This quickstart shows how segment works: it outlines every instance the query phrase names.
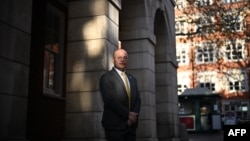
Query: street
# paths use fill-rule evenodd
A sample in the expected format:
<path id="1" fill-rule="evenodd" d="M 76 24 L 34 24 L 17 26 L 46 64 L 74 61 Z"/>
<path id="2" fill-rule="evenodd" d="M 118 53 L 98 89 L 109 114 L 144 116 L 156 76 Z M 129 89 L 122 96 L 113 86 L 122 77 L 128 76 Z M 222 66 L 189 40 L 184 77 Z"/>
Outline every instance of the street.
<path id="1" fill-rule="evenodd" d="M 189 139 L 189 141 L 223 141 L 224 137 L 223 138 L 224 134 L 223 136 L 223 131 L 218 131 L 220 132 L 210 133 L 188 133 Z"/>

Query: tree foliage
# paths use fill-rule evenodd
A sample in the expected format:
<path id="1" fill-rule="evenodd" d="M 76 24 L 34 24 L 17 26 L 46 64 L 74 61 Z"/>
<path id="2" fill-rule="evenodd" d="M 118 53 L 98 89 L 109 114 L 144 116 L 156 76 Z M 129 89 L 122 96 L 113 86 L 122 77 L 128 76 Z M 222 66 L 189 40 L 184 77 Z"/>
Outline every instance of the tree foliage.
<path id="1" fill-rule="evenodd" d="M 180 32 L 176 33 L 176 36 L 184 36 L 188 39 L 192 41 L 196 39 L 205 40 L 211 44 L 215 44 L 217 48 L 225 46 L 225 41 L 229 42 L 234 43 L 236 39 L 242 39 L 249 43 L 250 33 L 250 28 L 248 19 L 250 18 L 250 0 L 234 0 L 236 2 L 232 2 L 233 0 L 188 0 L 181 12 L 181 18 L 178 17 L 176 22 L 181 22 L 188 25 L 185 32 Z M 220 49 L 217 49 L 217 58 L 221 60 L 222 53 Z"/>

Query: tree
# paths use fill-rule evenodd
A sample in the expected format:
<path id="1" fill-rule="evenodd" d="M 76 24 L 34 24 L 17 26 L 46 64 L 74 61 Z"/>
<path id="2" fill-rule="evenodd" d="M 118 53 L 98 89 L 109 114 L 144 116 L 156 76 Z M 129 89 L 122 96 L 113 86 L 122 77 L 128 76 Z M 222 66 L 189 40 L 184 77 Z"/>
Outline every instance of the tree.
<path id="1" fill-rule="evenodd" d="M 202 71 L 212 68 L 211 65 L 216 66 L 219 71 L 229 78 L 234 76 L 234 72 L 229 71 L 235 68 L 249 68 L 250 54 L 250 0 L 176 0 L 176 36 L 181 40 L 190 40 L 185 42 L 191 42 L 194 49 L 191 53 L 191 57 L 190 61 L 192 64 L 193 70 Z M 211 62 L 209 63 L 196 65 L 198 61 L 205 62 Z M 225 63 L 224 64 L 224 60 L 231 60 Z M 181 26 L 185 26 L 185 28 L 180 28 Z"/>
<path id="2" fill-rule="evenodd" d="M 182 25 L 186 24 L 188 28 L 187 28 L 185 32 L 180 32 L 176 33 L 176 36 L 186 36 L 190 41 L 206 40 L 211 45 L 216 47 L 216 58 L 219 60 L 224 58 L 226 54 L 222 53 L 226 51 L 224 49 L 220 49 L 224 46 L 232 45 L 235 53 L 235 58 L 242 59 L 241 54 L 237 53 L 237 46 L 241 47 L 243 44 L 240 45 L 236 40 L 239 39 L 245 40 L 246 44 L 249 42 L 250 30 L 250 26 L 247 22 L 247 20 L 250 15 L 250 0 L 187 0 L 186 7 L 182 11 L 181 18 L 177 18 L 176 24 L 182 23 Z M 230 1 L 236 1 L 233 3 L 226 3 Z"/>

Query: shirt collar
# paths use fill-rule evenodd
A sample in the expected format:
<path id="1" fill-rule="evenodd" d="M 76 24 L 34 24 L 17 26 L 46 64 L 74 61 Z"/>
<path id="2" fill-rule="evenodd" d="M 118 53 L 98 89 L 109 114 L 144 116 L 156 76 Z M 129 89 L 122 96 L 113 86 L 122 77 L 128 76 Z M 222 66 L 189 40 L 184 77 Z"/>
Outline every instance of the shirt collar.
<path id="1" fill-rule="evenodd" d="M 119 74 L 121 75 L 122 71 L 118 69 L 115 67 L 114 68 L 118 73 Z M 124 70 L 124 72 L 125 72 L 125 71 Z"/>

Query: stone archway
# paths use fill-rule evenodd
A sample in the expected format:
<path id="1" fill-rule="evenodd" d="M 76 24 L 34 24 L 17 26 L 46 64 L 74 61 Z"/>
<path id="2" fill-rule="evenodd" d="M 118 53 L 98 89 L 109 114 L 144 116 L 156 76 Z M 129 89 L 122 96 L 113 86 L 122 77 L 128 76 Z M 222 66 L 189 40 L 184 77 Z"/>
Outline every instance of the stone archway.
<path id="1" fill-rule="evenodd" d="M 176 58 L 175 57 L 175 46 L 171 46 L 170 41 L 171 41 L 169 29 L 171 27 L 167 23 L 166 12 L 159 9 L 156 13 L 154 21 L 154 32 L 156 36 L 155 57 L 155 69 L 156 81 L 155 79 L 156 87 L 156 111 L 157 133 L 159 141 L 174 138 L 178 138 L 179 136 L 178 105 L 177 107 L 178 102 L 177 93 L 176 67 L 175 62 Z"/>
<path id="2" fill-rule="evenodd" d="M 129 52 L 129 61 L 128 70 L 137 77 L 142 98 L 142 109 L 140 117 L 140 122 L 137 137 L 137 141 L 143 140 L 143 141 L 147 140 L 154 141 L 178 138 L 179 132 L 178 109 L 176 70 L 175 47 L 175 43 L 170 44 L 170 41 L 175 42 L 175 38 L 170 38 L 175 35 L 173 32 L 169 32 L 173 26 L 170 26 L 168 22 L 174 22 L 174 18 L 170 17 L 171 21 L 167 21 L 167 14 L 172 15 L 174 14 L 173 5 L 170 0 L 166 2 L 159 1 L 150 3 L 149 1 L 142 1 L 127 0 L 122 2 L 122 8 L 119 17 L 119 38 L 122 42 L 122 46 Z M 156 11 L 156 9 L 161 9 L 166 4 L 173 9 L 171 14 L 171 9 L 167 12 L 163 10 Z"/>

